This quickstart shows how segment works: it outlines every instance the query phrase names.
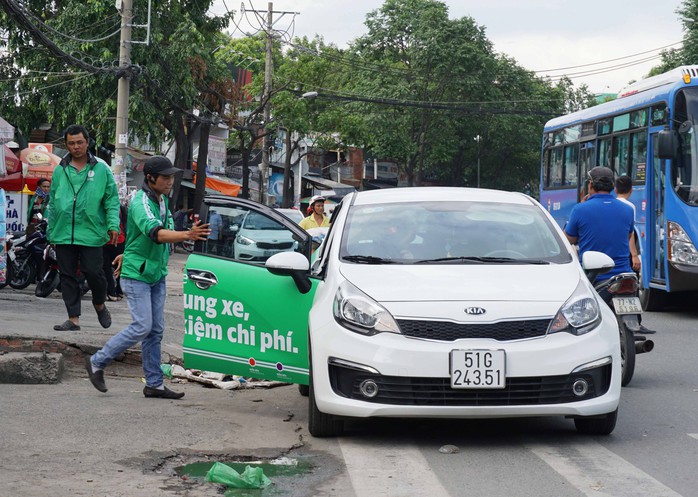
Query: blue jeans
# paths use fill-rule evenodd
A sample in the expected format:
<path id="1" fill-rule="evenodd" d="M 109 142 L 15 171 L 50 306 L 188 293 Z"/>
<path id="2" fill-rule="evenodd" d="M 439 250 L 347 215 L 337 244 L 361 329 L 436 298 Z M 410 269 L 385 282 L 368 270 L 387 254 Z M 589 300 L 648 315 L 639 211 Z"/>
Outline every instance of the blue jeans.
<path id="1" fill-rule="evenodd" d="M 96 368 L 103 369 L 121 354 L 136 343 L 141 342 L 143 368 L 147 386 L 155 388 L 163 384 L 163 374 L 160 367 L 161 357 L 161 345 L 164 329 L 164 312 L 166 293 L 165 277 L 153 285 L 137 280 L 122 278 L 120 283 L 127 298 L 129 310 L 132 317 L 132 323 L 106 342 L 103 348 L 93 355 L 91 359 L 93 364 Z"/>

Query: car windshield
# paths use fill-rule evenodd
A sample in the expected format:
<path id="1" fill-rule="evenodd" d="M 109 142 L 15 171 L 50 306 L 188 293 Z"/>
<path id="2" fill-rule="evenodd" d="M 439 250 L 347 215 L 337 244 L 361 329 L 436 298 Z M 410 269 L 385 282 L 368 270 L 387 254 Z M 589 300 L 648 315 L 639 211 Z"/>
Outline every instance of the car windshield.
<path id="1" fill-rule="evenodd" d="M 245 218 L 243 225 L 243 228 L 247 230 L 285 230 L 286 228 L 275 220 L 254 212 L 249 212 Z"/>
<path id="2" fill-rule="evenodd" d="M 528 205 L 488 202 L 448 202 L 444 201 L 366 205 L 353 206 L 349 212 L 343 236 L 340 256 L 344 261 L 361 264 L 539 264 L 562 263 L 571 261 L 571 257 L 549 220 L 537 205 Z"/>

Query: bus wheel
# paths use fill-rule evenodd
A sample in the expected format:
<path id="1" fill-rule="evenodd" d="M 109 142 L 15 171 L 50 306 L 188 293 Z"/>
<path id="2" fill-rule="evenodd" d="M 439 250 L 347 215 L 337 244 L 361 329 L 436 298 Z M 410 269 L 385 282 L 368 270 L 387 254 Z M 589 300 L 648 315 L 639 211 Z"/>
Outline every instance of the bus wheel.
<path id="1" fill-rule="evenodd" d="M 667 301 L 667 294 L 665 291 L 653 288 L 645 288 L 641 285 L 639 292 L 639 296 L 642 308 L 645 311 L 662 311 Z"/>

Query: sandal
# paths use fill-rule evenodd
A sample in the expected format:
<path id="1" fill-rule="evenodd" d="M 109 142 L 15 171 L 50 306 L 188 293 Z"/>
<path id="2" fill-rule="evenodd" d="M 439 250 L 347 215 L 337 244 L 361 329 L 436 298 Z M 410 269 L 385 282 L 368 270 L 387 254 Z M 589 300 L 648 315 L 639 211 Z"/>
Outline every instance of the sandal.
<path id="1" fill-rule="evenodd" d="M 116 296 L 108 295 L 107 298 L 108 301 L 112 302 L 116 302 L 122 300 L 122 297 L 118 296 Z"/>
<path id="2" fill-rule="evenodd" d="M 111 316 L 106 306 L 105 306 L 100 310 L 95 309 L 97 314 L 98 320 L 100 324 L 103 328 L 109 328 L 112 323 Z"/>
<path id="3" fill-rule="evenodd" d="M 53 329 L 57 331 L 78 331 L 81 329 L 80 326 L 75 324 L 69 320 L 66 320 L 65 322 L 59 325 L 54 325 Z"/>

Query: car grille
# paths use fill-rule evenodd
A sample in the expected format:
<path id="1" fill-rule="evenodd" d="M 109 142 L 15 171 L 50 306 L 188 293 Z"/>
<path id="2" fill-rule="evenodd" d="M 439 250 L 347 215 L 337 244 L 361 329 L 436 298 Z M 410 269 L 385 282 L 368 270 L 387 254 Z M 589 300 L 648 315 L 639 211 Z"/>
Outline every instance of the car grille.
<path id="1" fill-rule="evenodd" d="M 293 242 L 268 243 L 266 242 L 257 242 L 257 247 L 261 249 L 273 249 L 282 250 L 291 249 L 293 245 Z"/>
<path id="2" fill-rule="evenodd" d="M 611 365 L 606 365 L 579 373 L 557 376 L 507 378 L 505 389 L 451 389 L 449 378 L 423 378 L 374 375 L 329 364 L 331 385 L 335 393 L 344 397 L 367 402 L 394 405 L 461 406 L 509 406 L 559 404 L 582 401 L 604 395 L 609 389 L 611 378 Z M 379 388 L 376 397 L 367 398 L 360 393 L 359 386 L 366 379 L 373 379 Z M 572 386 L 577 379 L 585 379 L 589 385 L 587 393 L 582 396 L 573 395 Z"/>
<path id="3" fill-rule="evenodd" d="M 513 321 L 504 321 L 496 323 L 478 324 L 467 324 L 442 321 L 410 320 L 401 319 L 397 321 L 401 331 L 405 336 L 442 341 L 453 341 L 466 338 L 485 338 L 500 341 L 508 341 L 545 336 L 550 323 L 549 319 Z"/>

